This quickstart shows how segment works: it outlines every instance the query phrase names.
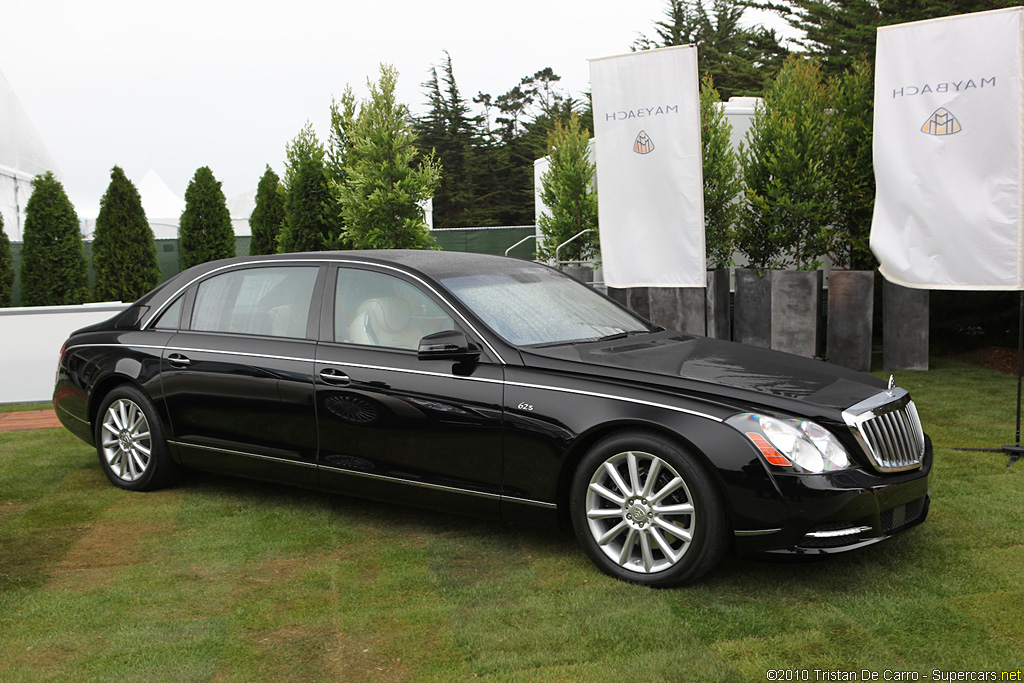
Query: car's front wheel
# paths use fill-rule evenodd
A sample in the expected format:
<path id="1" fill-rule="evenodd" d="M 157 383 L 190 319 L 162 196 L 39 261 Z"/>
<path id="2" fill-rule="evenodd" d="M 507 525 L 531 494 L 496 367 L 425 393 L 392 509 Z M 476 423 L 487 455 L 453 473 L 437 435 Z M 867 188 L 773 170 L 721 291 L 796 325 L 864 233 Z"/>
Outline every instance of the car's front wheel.
<path id="1" fill-rule="evenodd" d="M 695 580 L 716 565 L 724 554 L 728 544 L 728 526 L 721 494 L 704 465 L 677 443 L 653 432 L 630 432 L 612 435 L 593 446 L 580 463 L 573 478 L 570 503 L 574 529 L 583 549 L 601 570 L 620 579 L 655 586 L 671 586 Z"/>
<path id="2" fill-rule="evenodd" d="M 125 489 L 141 491 L 158 489 L 170 484 L 177 473 L 177 466 L 170 457 L 153 404 L 146 395 L 133 386 L 125 385 L 116 388 L 105 397 L 100 407 L 96 429 L 96 444 L 100 462 L 106 476 L 114 485 Z"/>

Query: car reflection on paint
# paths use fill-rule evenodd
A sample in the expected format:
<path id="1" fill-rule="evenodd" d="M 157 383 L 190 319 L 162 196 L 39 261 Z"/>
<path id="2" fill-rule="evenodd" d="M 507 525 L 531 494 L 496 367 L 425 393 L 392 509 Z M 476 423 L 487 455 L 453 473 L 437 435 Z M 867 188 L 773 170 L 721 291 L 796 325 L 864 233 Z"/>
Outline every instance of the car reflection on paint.
<path id="1" fill-rule="evenodd" d="M 713 568 L 728 550 L 812 554 L 839 552 L 875 543 L 925 520 L 932 450 L 908 393 L 873 378 L 822 362 L 661 329 L 586 286 L 542 265 L 501 257 L 427 251 L 365 251 L 243 257 L 203 264 L 177 275 L 107 322 L 79 330 L 68 339 L 61 356 L 54 396 L 56 412 L 66 428 L 96 447 L 101 466 L 112 484 L 133 491 L 169 486 L 182 467 L 225 473 L 381 500 L 530 523 L 572 525 L 584 551 L 603 572 L 630 581 L 662 587 L 692 581 Z"/>

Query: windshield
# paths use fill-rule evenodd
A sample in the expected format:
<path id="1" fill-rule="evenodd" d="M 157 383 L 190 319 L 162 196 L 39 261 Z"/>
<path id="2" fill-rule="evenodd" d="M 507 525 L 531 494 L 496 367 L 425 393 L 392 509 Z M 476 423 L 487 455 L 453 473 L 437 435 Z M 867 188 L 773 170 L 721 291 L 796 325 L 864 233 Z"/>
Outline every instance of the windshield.
<path id="1" fill-rule="evenodd" d="M 510 269 L 501 273 L 464 275 L 443 278 L 441 282 L 495 332 L 511 344 L 519 346 L 555 344 L 597 340 L 607 336 L 652 331 L 647 324 L 598 294 L 589 287 L 547 268 L 525 264 L 521 269 Z"/>

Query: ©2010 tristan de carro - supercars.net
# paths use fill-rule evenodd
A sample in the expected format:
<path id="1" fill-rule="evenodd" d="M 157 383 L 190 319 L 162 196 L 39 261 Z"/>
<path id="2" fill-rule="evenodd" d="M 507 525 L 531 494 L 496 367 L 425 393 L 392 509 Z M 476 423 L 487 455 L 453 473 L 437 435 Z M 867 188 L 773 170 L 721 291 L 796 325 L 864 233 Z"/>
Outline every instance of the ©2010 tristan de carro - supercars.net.
<path id="1" fill-rule="evenodd" d="M 541 264 L 494 256 L 430 251 L 360 251 L 241 257 L 198 265 L 168 280 L 112 319 L 72 333 L 61 353 L 53 402 L 62 424 L 97 449 L 100 464 L 112 484 L 135 491 L 169 486 L 182 467 L 224 473 L 349 495 L 521 522 L 571 525 L 585 553 L 604 572 L 628 581 L 665 587 L 691 581 L 712 569 L 727 551 L 817 554 L 859 549 L 920 523 L 927 514 L 932 450 L 907 391 L 825 362 L 659 328 L 589 287 Z"/>

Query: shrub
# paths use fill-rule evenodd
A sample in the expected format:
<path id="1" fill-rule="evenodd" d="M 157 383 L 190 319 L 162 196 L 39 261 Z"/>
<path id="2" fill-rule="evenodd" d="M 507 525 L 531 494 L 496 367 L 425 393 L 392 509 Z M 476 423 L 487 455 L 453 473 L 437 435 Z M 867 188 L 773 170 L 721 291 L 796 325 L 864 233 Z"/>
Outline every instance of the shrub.
<path id="1" fill-rule="evenodd" d="M 10 307 L 13 303 L 13 288 L 14 274 L 12 257 L 10 243 L 9 239 L 3 229 L 4 223 L 2 214 L 0 214 L 0 307 Z"/>
<path id="2" fill-rule="evenodd" d="M 27 203 L 20 266 L 21 288 L 21 303 L 25 306 L 74 305 L 83 303 L 89 299 L 87 263 L 84 253 L 78 217 L 62 185 L 50 172 L 34 177 L 32 182 L 33 192 Z"/>
<path id="3" fill-rule="evenodd" d="M 542 187 L 541 196 L 550 213 L 541 215 L 537 222 L 545 240 L 537 248 L 538 257 L 554 259 L 557 247 L 586 229 L 594 229 L 568 245 L 559 256 L 572 261 L 583 261 L 593 256 L 599 250 L 597 194 L 593 190 L 595 166 L 589 155 L 589 132 L 580 126 L 578 117 L 574 112 L 565 126 L 558 121 L 548 135 L 549 168 L 541 177 Z"/>
<path id="4" fill-rule="evenodd" d="M 95 297 L 99 300 L 135 301 L 155 286 L 161 280 L 153 234 L 146 217 L 138 191 L 120 168 L 115 165 L 111 171 L 111 181 L 101 201 L 93 241 L 92 257 L 95 275 Z"/>
<path id="5" fill-rule="evenodd" d="M 251 230 L 250 255 L 272 254 L 277 252 L 277 239 L 283 225 L 285 216 L 283 195 L 280 191 L 281 186 L 279 177 L 268 165 L 264 174 L 260 179 L 255 200 L 255 207 L 249 220 Z"/>
<path id="6" fill-rule="evenodd" d="M 235 255 L 235 238 L 220 181 L 216 180 L 211 170 L 204 166 L 196 171 L 186 190 L 185 197 L 186 206 L 181 216 L 179 230 L 179 263 L 182 270 L 198 264 Z"/>

